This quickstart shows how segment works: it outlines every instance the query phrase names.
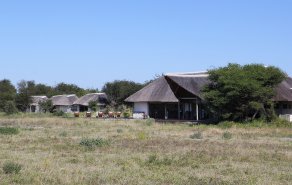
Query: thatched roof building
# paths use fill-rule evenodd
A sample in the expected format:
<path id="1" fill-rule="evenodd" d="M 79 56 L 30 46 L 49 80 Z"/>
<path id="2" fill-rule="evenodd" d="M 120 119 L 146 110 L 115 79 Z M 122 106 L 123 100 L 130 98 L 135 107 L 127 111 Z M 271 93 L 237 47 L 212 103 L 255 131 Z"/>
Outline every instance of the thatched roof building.
<path id="1" fill-rule="evenodd" d="M 78 98 L 75 94 L 70 94 L 72 95 L 57 95 L 50 98 L 51 99 L 54 106 L 72 106 L 73 104 Z"/>
<path id="2" fill-rule="evenodd" d="M 201 91 L 204 86 L 209 83 L 208 74 L 205 72 L 201 72 L 197 73 L 167 74 L 157 79 L 129 97 L 125 101 L 134 103 L 134 112 L 142 112 L 153 118 L 162 119 L 176 119 L 199 120 L 203 119 L 207 117 L 206 112 L 204 109 L 203 99 Z M 284 114 L 290 114 L 292 120 L 292 78 L 289 77 L 277 86 L 274 100 L 277 104 L 276 110 L 279 115 Z"/>
<path id="3" fill-rule="evenodd" d="M 104 93 L 89 93 L 91 94 L 87 94 L 83 96 L 76 100 L 73 104 L 76 105 L 88 106 L 89 102 L 94 101 L 98 102 L 99 105 L 103 105 L 107 103 L 107 95 Z"/>
<path id="4" fill-rule="evenodd" d="M 134 112 L 142 112 L 149 116 L 153 118 L 162 119 L 174 119 L 197 120 L 202 119 L 206 117 L 205 112 L 201 105 L 202 99 L 201 90 L 203 86 L 209 83 L 208 76 L 207 72 L 201 72 L 197 73 L 187 73 L 171 74 L 167 74 L 157 79 L 129 97 L 124 101 L 129 102 L 134 102 Z"/>
<path id="5" fill-rule="evenodd" d="M 276 89 L 276 95 L 274 99 L 274 101 L 281 102 L 286 102 L 284 101 L 292 102 L 292 78 L 288 77 L 288 78 L 281 83 L 280 83 Z"/>
<path id="6" fill-rule="evenodd" d="M 32 101 L 30 105 L 39 105 L 39 103 L 43 102 L 47 100 L 48 100 L 47 96 L 31 96 L 31 99 Z"/>

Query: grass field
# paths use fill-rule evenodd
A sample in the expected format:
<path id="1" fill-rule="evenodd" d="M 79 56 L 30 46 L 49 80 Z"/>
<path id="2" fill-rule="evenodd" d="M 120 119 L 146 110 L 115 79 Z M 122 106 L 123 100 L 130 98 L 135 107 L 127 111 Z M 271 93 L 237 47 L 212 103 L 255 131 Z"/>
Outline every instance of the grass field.
<path id="1" fill-rule="evenodd" d="M 179 184 L 183 185 L 210 184 L 292 184 L 292 128 L 273 128 L 265 127 L 261 128 L 249 127 L 242 128 L 234 127 L 225 129 L 215 126 L 191 126 L 184 124 L 159 124 L 148 121 L 115 121 L 79 118 L 33 117 L 5 117 L 1 116 L 0 121 L 0 127 L 4 131 L 0 132 L 0 185 L 21 184 L 69 184 L 79 185 L 84 184 L 150 184 Z M 5 173 L 3 167 L 7 161 L 22 165 L 19 173 Z M 5 127 L 13 127 L 14 129 L 8 129 Z"/>

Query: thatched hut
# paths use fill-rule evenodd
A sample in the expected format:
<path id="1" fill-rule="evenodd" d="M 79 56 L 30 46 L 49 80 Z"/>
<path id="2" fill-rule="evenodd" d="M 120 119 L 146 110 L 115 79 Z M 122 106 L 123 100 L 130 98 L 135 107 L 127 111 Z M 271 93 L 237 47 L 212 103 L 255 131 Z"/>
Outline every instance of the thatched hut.
<path id="1" fill-rule="evenodd" d="M 40 103 L 48 100 L 47 96 L 31 96 L 31 102 L 28 109 L 27 108 L 27 112 L 33 112 L 35 113 L 42 112 L 42 110 L 40 106 Z"/>
<path id="2" fill-rule="evenodd" d="M 53 106 L 54 106 L 57 111 L 62 111 L 68 113 L 68 112 L 72 112 L 72 107 L 73 103 L 79 98 L 74 94 L 70 94 L 72 95 L 57 95 L 50 98 L 52 101 Z"/>
<path id="3" fill-rule="evenodd" d="M 103 109 L 108 101 L 107 96 L 105 93 L 91 93 L 83 96 L 76 100 L 73 104 L 73 110 L 77 112 L 91 111 L 89 107 L 88 107 L 90 102 L 96 102 L 97 105 L 99 109 Z"/>
<path id="4" fill-rule="evenodd" d="M 201 72 L 197 73 L 168 74 L 167 74 L 157 79 L 139 91 L 127 98 L 125 101 L 134 103 L 134 112 L 142 112 L 152 118 L 159 119 L 173 119 L 190 120 L 194 120 L 198 121 L 207 118 L 207 114 L 202 103 L 201 89 L 205 84 L 209 83 L 208 78 L 208 74 L 205 72 Z"/>

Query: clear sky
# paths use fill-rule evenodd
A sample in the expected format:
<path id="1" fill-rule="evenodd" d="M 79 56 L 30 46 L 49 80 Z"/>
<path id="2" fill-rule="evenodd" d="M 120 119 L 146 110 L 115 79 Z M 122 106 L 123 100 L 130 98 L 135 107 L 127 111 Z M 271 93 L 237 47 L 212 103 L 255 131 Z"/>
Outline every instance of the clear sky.
<path id="1" fill-rule="evenodd" d="M 74 83 L 85 88 L 100 88 L 105 82 L 117 79 L 126 79 L 141 82 L 151 79 L 156 74 L 171 72 L 181 72 L 200 71 L 224 65 L 233 62 L 241 64 L 252 63 L 259 63 L 278 66 L 291 76 L 292 72 L 292 0 L 175 0 L 77 0 L 33 0 L 2 0 L 0 4 L 0 79 L 8 78 L 15 84 L 21 80 L 34 80 L 38 83 L 45 83 L 49 85 L 55 85 L 59 82 Z"/>

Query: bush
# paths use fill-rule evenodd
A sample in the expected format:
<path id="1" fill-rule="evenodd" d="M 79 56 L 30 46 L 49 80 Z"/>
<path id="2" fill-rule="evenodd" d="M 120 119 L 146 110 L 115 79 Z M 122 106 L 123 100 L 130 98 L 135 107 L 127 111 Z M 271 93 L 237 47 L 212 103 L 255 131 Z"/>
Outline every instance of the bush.
<path id="1" fill-rule="evenodd" d="M 65 113 L 62 111 L 56 111 L 52 114 L 55 116 L 59 116 L 60 117 L 65 116 Z"/>
<path id="2" fill-rule="evenodd" d="M 222 136 L 222 138 L 227 140 L 232 138 L 232 134 L 229 132 L 224 132 Z"/>
<path id="3" fill-rule="evenodd" d="M 117 129 L 117 133 L 122 133 L 124 131 L 121 129 Z"/>
<path id="4" fill-rule="evenodd" d="M 151 118 L 148 118 L 145 123 L 148 127 L 149 126 L 153 125 L 153 124 L 155 120 Z"/>
<path id="5" fill-rule="evenodd" d="M 170 165 L 174 162 L 173 161 L 171 158 L 165 157 L 163 159 L 159 159 L 159 157 L 155 154 L 151 155 L 150 155 L 146 161 L 146 164 L 149 165 L 153 165 L 160 166 L 165 165 L 163 166 Z"/>
<path id="6" fill-rule="evenodd" d="M 4 108 L 4 112 L 9 115 L 12 114 L 19 112 L 18 111 L 14 102 L 12 101 L 7 101 L 5 104 Z"/>
<path id="7" fill-rule="evenodd" d="M 202 133 L 199 131 L 196 132 L 189 137 L 192 139 L 203 139 Z"/>
<path id="8" fill-rule="evenodd" d="M 7 135 L 15 135 L 19 133 L 19 132 L 18 128 L 8 127 L 0 127 L 0 134 Z"/>
<path id="9" fill-rule="evenodd" d="M 89 149 L 92 149 L 96 147 L 101 147 L 109 145 L 109 141 L 105 139 L 101 138 L 93 139 L 85 138 L 81 140 L 80 145 L 83 146 L 84 146 Z"/>
<path id="10" fill-rule="evenodd" d="M 5 174 L 11 174 L 13 173 L 18 174 L 22 168 L 23 167 L 19 164 L 12 162 L 6 162 L 3 166 L 3 168 L 2 168 Z"/>

